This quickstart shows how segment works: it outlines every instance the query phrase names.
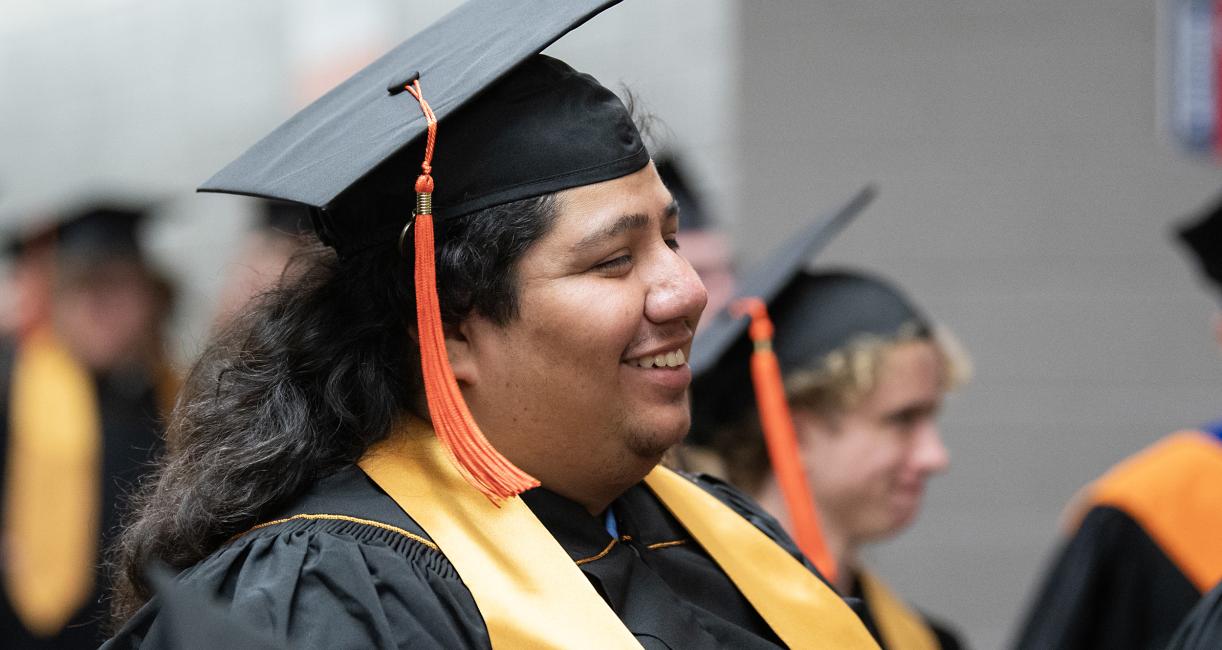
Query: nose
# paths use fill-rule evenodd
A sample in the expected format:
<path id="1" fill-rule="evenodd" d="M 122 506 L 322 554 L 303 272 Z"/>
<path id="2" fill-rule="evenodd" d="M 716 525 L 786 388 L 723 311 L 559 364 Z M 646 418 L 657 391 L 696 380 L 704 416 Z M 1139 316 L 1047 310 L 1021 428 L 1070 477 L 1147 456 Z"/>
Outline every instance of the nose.
<path id="1" fill-rule="evenodd" d="M 706 288 L 688 261 L 667 246 L 659 251 L 656 264 L 652 264 L 647 280 L 649 284 L 645 302 L 645 317 L 652 322 L 661 324 L 680 320 L 686 322 L 689 328 L 694 331 L 708 300 Z"/>
<path id="2" fill-rule="evenodd" d="M 939 428 L 935 421 L 931 420 L 919 428 L 913 451 L 912 462 L 916 469 L 925 475 L 932 475 L 944 472 L 949 466 L 950 459 L 949 453 L 942 440 Z"/>

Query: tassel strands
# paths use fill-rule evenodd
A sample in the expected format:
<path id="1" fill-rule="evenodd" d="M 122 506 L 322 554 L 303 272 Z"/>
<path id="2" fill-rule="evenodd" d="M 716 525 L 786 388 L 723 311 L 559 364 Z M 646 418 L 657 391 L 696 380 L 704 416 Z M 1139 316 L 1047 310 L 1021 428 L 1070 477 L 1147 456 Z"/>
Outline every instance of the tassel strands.
<path id="1" fill-rule="evenodd" d="M 437 121 L 430 106 L 424 98 L 418 78 L 405 88 L 419 103 L 428 123 L 427 139 L 422 171 L 415 184 L 417 199 L 414 226 L 415 257 L 414 262 L 418 336 L 426 398 L 435 433 L 462 477 L 496 505 L 540 484 L 538 480 L 517 467 L 494 448 L 481 431 L 465 403 L 447 356 L 437 290 L 432 207 L 433 179 L 431 175 L 431 162 L 436 140 Z"/>
<path id="2" fill-rule="evenodd" d="M 782 492 L 798 546 L 831 583 L 835 583 L 838 568 L 827 547 L 805 471 L 801 463 L 798 440 L 784 389 L 782 374 L 772 344 L 774 329 L 764 302 L 758 298 L 742 298 L 730 306 L 736 317 L 749 316 L 751 320 L 749 335 L 754 345 L 751 361 L 751 371 L 758 409 L 770 461 Z"/>

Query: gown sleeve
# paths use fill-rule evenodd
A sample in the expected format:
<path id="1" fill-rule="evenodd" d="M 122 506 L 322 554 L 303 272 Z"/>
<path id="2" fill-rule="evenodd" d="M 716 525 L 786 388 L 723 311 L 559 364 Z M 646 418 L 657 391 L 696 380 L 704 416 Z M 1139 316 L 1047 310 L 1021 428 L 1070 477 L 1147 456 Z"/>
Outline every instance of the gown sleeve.
<path id="1" fill-rule="evenodd" d="M 1099 505 L 1088 512 L 1077 532 L 1068 540 L 1045 578 L 1042 588 L 1032 605 L 1016 645 L 1019 650 L 1092 648 L 1127 649 L 1163 648 L 1181 619 L 1199 598 L 1200 594 L 1135 520 L 1119 509 Z"/>
<path id="2" fill-rule="evenodd" d="M 458 648 L 489 648 L 486 628 L 466 588 L 440 553 L 417 541 L 394 532 L 350 521 L 304 521 L 286 522 L 249 533 L 178 576 L 180 584 L 215 601 L 236 622 L 262 633 L 276 645 L 288 648 L 322 648 L 335 649 L 433 647 Z M 103 649 L 177 647 L 175 625 L 154 598 Z"/>
<path id="3" fill-rule="evenodd" d="M 1193 609 L 1175 634 L 1167 650 L 1210 650 L 1222 647 L 1222 584 L 1218 585 Z"/>

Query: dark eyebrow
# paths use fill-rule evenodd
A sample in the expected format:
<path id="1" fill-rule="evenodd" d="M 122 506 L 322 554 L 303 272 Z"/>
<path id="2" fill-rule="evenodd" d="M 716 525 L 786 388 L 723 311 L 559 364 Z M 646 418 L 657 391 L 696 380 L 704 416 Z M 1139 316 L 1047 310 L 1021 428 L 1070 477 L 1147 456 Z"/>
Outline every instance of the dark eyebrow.
<path id="1" fill-rule="evenodd" d="M 572 246 L 572 250 L 577 253 L 597 246 L 604 241 L 618 236 L 629 230 L 642 229 L 650 226 L 650 219 L 648 215 L 641 213 L 635 213 L 621 216 L 606 228 L 586 236 Z M 663 219 L 677 218 L 679 211 L 678 202 L 673 200 L 663 209 Z"/>

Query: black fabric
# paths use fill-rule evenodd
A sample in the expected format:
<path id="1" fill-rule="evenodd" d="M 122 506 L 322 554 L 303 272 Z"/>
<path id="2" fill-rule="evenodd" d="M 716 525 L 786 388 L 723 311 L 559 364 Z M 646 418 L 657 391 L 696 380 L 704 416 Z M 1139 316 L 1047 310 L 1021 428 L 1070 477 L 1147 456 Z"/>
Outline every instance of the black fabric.
<path id="1" fill-rule="evenodd" d="M 866 186 L 837 209 L 811 221 L 767 256 L 742 277 L 735 291 L 735 299 L 745 297 L 757 297 L 770 304 L 776 296 L 810 261 L 813 256 L 824 247 L 873 200 L 876 192 L 872 186 Z M 711 321 L 705 325 L 694 341 L 689 364 L 697 381 L 704 375 L 715 374 L 715 367 L 733 344 L 741 340 L 747 329 L 748 319 L 731 314 L 729 305 L 715 313 L 704 316 Z"/>
<path id="2" fill-rule="evenodd" d="M 851 596 L 854 600 L 854 609 L 858 614 L 862 621 L 882 650 L 889 650 L 888 646 L 884 643 L 875 618 L 869 602 L 864 599 L 859 579 L 855 572 L 853 579 L 853 584 Z M 957 633 L 944 623 L 930 618 L 920 613 L 923 620 L 934 634 L 941 650 L 963 650 L 965 647 Z"/>
<path id="3" fill-rule="evenodd" d="M 1222 291 L 1222 200 L 1219 200 L 1204 213 L 1187 225 L 1181 226 L 1177 233 L 1180 240 L 1195 258 L 1202 273 L 1210 282 L 1215 290 Z"/>
<path id="4" fill-rule="evenodd" d="M 13 650 L 36 650 L 94 648 L 103 641 L 108 613 L 106 598 L 109 585 L 100 554 L 114 538 L 118 531 L 126 496 L 150 468 L 162 446 L 161 429 L 153 385 L 140 376 L 107 377 L 95 379 L 103 439 L 102 454 L 102 502 L 97 581 L 88 605 L 75 615 L 57 636 L 45 639 L 33 636 L 26 630 L 14 611 L 7 595 L 0 589 L 0 647 Z M 10 377 L 15 349 L 12 343 L 0 341 L 0 367 L 3 371 L 0 398 L 0 491 L 5 484 L 8 460 Z M 0 508 L 0 528 L 5 519 Z M 5 502 L 0 493 L 0 505 Z"/>
<path id="5" fill-rule="evenodd" d="M 775 328 L 772 346 L 784 375 L 805 369 L 818 369 L 828 354 L 845 347 L 859 338 L 873 336 L 886 340 L 897 337 L 905 326 L 911 326 L 913 335 L 928 336 L 933 332 L 931 323 L 906 295 L 888 281 L 862 271 L 830 270 L 812 274 L 798 269 L 789 274 L 783 287 L 766 302 Z M 750 365 L 753 343 L 742 332 L 718 357 L 715 364 L 695 377 L 692 388 L 693 420 L 691 442 L 707 445 L 711 433 L 721 425 L 740 421 L 755 408 L 754 391 L 751 384 Z"/>
<path id="6" fill-rule="evenodd" d="M 1216 650 L 1222 647 L 1222 583 L 1212 589 L 1191 611 L 1179 628 L 1166 650 Z"/>
<path id="7" fill-rule="evenodd" d="M 144 209 L 134 206 L 97 204 L 84 207 L 66 217 L 55 229 L 55 244 L 57 256 L 62 259 L 94 261 L 115 257 L 139 260 L 144 257 L 138 238 L 138 230 L 145 216 Z"/>
<path id="8" fill-rule="evenodd" d="M 615 2 L 610 0 L 471 0 L 383 56 L 290 119 L 200 187 L 200 191 L 236 193 L 290 201 L 319 208 L 315 220 L 321 237 L 344 253 L 395 238 L 413 208 L 413 182 L 420 171 L 427 125 L 417 101 L 400 88 L 416 74 L 440 124 L 434 160 L 434 213 L 438 219 L 452 218 L 490 206 L 620 177 L 646 165 L 649 156 L 623 103 L 595 80 L 537 52 Z"/>
<path id="9" fill-rule="evenodd" d="M 1087 513 L 1080 527 L 1064 547 L 1053 564 L 1038 595 L 1032 604 L 1015 647 L 1025 650 L 1044 650 L 1102 648 L 1118 650 L 1151 650 L 1165 647 L 1177 627 L 1202 595 L 1136 521 L 1120 509 L 1109 507 L 1095 507 Z"/>
<path id="10" fill-rule="evenodd" d="M 487 630 L 469 592 L 442 553 L 392 531 L 359 523 L 330 520 L 295 520 L 258 529 L 239 538 L 180 575 L 180 581 L 226 607 L 231 615 L 274 636 L 276 642 L 295 648 L 398 648 L 415 647 L 488 648 Z M 580 565 L 587 578 L 646 648 L 776 648 L 781 644 L 728 579 L 644 485 L 636 485 L 612 504 L 621 537 L 604 557 Z M 355 466 L 319 482 L 307 496 L 281 514 L 340 514 L 382 522 L 426 538 L 427 534 Z M 601 517 L 593 517 L 576 504 L 541 488 L 526 493 L 522 497 L 575 561 L 595 557 L 612 542 Z M 105 648 L 163 648 L 174 633 L 156 598 L 143 608 Z M 802 557 L 775 521 L 737 492 L 720 482 L 698 479 L 699 484 L 764 530 L 795 557 Z"/>

